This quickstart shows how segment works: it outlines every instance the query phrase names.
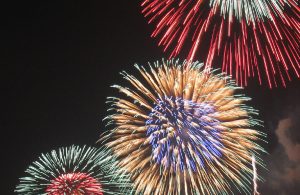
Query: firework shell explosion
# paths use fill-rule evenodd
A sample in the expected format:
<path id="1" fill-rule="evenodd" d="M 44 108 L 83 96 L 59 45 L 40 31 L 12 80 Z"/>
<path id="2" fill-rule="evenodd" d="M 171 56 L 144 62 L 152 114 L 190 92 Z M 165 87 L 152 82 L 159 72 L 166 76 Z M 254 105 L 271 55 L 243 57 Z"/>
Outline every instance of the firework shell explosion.
<path id="1" fill-rule="evenodd" d="M 143 15 L 147 18 L 149 23 L 155 23 L 155 29 L 151 36 L 160 39 L 158 44 L 164 48 L 164 51 L 170 51 L 170 57 L 181 56 L 185 55 L 190 60 L 198 59 L 203 60 L 208 68 L 215 64 L 221 64 L 222 71 L 232 76 L 240 86 L 247 86 L 249 78 L 256 78 L 260 84 L 266 83 L 270 88 L 281 85 L 286 87 L 286 81 L 290 81 L 294 77 L 299 78 L 300 66 L 299 62 L 300 28 L 300 9 L 297 1 L 293 0 L 181 0 L 144 0 L 141 6 Z"/>
<path id="2" fill-rule="evenodd" d="M 214 75 L 215 70 L 208 74 L 202 70 L 204 64 L 196 63 L 180 63 L 174 60 L 164 61 L 151 64 L 149 69 L 135 65 L 142 78 L 138 79 L 132 75 L 122 72 L 123 77 L 131 84 L 131 88 L 114 85 L 121 93 L 119 97 L 109 97 L 108 101 L 112 107 L 108 110 L 113 113 L 105 118 L 109 126 L 113 125 L 112 129 L 102 136 L 100 140 L 109 147 L 120 160 L 120 166 L 131 175 L 136 193 L 151 194 L 231 194 L 236 191 L 246 194 L 250 193 L 253 175 L 252 164 L 252 155 L 257 156 L 258 165 L 262 166 L 259 154 L 265 150 L 256 143 L 257 139 L 261 139 L 266 135 L 252 128 L 259 126 L 261 122 L 251 117 L 258 114 L 256 110 L 243 104 L 250 99 L 243 95 L 234 93 L 241 87 L 236 86 L 233 81 L 221 74 Z"/>
<path id="3" fill-rule="evenodd" d="M 88 147 L 70 146 L 72 147 L 61 148 L 51 151 L 51 153 L 42 154 L 37 161 L 33 162 L 26 171 L 26 177 L 20 178 L 20 182 L 15 191 L 19 194 L 34 195 L 38 194 L 57 195 L 63 195 L 67 194 L 78 195 L 83 195 L 124 194 L 130 193 L 131 184 L 128 176 L 118 169 L 116 158 L 111 155 L 109 150 L 103 147 L 98 149 L 92 147 Z"/>

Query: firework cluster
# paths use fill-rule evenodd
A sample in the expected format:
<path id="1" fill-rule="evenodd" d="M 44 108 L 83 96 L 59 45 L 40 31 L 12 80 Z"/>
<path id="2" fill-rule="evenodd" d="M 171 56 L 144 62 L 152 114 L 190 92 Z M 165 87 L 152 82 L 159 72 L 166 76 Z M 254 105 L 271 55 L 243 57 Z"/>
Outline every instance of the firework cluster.
<path id="1" fill-rule="evenodd" d="M 255 163 L 262 167 L 263 163 L 259 156 L 265 150 L 258 144 L 258 140 L 263 140 L 264 134 L 256 129 L 260 126 L 260 121 L 254 118 L 259 112 L 244 104 L 250 99 L 239 93 L 241 89 L 228 77 L 222 73 L 216 74 L 215 70 L 207 71 L 202 63 L 185 61 L 182 65 L 178 60 L 163 60 L 147 67 L 135 65 L 138 72 L 137 78 L 125 72 L 121 73 L 131 86 L 125 87 L 118 85 L 112 86 L 120 91 L 119 97 L 108 97 L 111 114 L 105 118 L 110 128 L 101 136 L 100 142 L 105 145 L 100 148 L 73 146 L 56 150 L 41 155 L 37 161 L 33 162 L 26 171 L 26 176 L 21 178 L 15 190 L 18 194 L 42 194 L 55 195 L 74 194 L 78 195 L 89 194 L 99 195 L 108 194 L 228 194 L 236 192 L 248 194 L 253 191 L 257 192 L 257 180 L 261 177 L 257 175 Z"/>
<path id="2" fill-rule="evenodd" d="M 89 194 L 99 195 L 108 194 L 229 194 L 239 192 L 248 194 L 253 191 L 257 192 L 257 182 L 259 178 L 257 174 L 254 159 L 259 166 L 263 166 L 262 161 L 259 156 L 265 150 L 257 143 L 259 139 L 263 140 L 264 134 L 256 129 L 260 126 L 260 121 L 254 118 L 259 112 L 244 104 L 250 99 L 239 93 L 241 89 L 228 77 L 221 73 L 215 74 L 216 70 L 207 70 L 202 63 L 185 61 L 182 65 L 178 60 L 164 60 L 148 67 L 135 66 L 139 74 L 134 76 L 122 71 L 123 77 L 129 82 L 130 87 L 112 85 L 121 92 L 118 97 L 108 97 L 111 114 L 106 117 L 109 129 L 101 136 L 100 142 L 105 145 L 99 148 L 73 146 L 56 150 L 41 155 L 37 161 L 33 162 L 26 171 L 26 176 L 21 178 L 15 190 L 18 194 L 42 194 L 55 195 L 74 194 L 78 195 Z"/>
<path id="3" fill-rule="evenodd" d="M 186 59 L 183 63 L 174 59 L 158 61 L 146 67 L 135 65 L 138 74 L 134 76 L 125 72 L 120 73 L 130 86 L 113 85 L 119 92 L 117 97 L 109 97 L 108 102 L 110 106 L 108 115 L 105 119 L 108 129 L 101 136 L 99 142 L 104 145 L 98 148 L 73 146 L 59 149 L 41 155 L 37 161 L 33 162 L 25 172 L 26 176 L 21 178 L 15 190 L 17 194 L 80 195 L 89 194 L 93 195 L 116 194 L 153 194 L 157 195 L 170 194 L 232 194 L 236 193 L 247 194 L 259 194 L 257 182 L 261 179 L 256 170 L 264 166 L 260 155 L 265 152 L 259 143 L 265 139 L 265 134 L 260 131 L 261 121 L 257 120 L 258 111 L 246 104 L 251 99 L 241 94 L 242 86 L 248 85 L 248 79 L 255 76 L 261 85 L 265 80 L 270 88 L 280 85 L 286 86 L 286 81 L 291 80 L 293 76 L 299 77 L 300 67 L 299 60 L 300 42 L 299 5 L 295 0 L 144 0 L 142 4 L 142 12 L 149 22 L 157 25 L 151 36 L 160 38 L 159 45 L 163 46 L 165 51 L 170 50 L 170 57 L 186 54 Z M 214 67 L 216 62 L 220 62 L 220 73 Z M 196 59 L 202 60 L 206 63 L 193 62 Z"/>

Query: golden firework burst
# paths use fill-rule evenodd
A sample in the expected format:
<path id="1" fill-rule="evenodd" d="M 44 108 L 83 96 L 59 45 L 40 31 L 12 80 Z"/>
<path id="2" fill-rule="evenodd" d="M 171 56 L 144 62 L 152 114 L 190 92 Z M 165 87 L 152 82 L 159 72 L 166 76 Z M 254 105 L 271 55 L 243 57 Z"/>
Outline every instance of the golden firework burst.
<path id="1" fill-rule="evenodd" d="M 264 134 L 254 129 L 261 122 L 253 118 L 259 112 L 243 103 L 251 99 L 235 92 L 242 88 L 235 85 L 233 81 L 221 74 L 216 74 L 211 70 L 209 75 L 203 68 L 203 64 L 197 62 L 193 63 L 181 63 L 177 60 L 157 62 L 147 68 L 135 65 L 141 76 L 139 79 L 125 72 L 120 73 L 130 83 L 131 88 L 113 85 L 121 93 L 119 97 L 109 97 L 108 101 L 111 106 L 110 110 L 111 114 L 106 117 L 108 124 L 114 126 L 99 139 L 107 145 L 120 160 L 120 166 L 130 174 L 137 194 L 228 194 L 238 190 L 244 193 L 250 193 L 253 174 L 251 165 L 253 153 L 256 157 L 265 150 L 256 143 Z M 258 157 L 258 164 L 262 164 Z"/>

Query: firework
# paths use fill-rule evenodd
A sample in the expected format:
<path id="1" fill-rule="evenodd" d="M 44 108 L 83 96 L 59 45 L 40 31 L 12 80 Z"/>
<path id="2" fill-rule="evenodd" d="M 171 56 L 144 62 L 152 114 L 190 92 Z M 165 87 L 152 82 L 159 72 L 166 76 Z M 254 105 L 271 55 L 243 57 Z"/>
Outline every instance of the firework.
<path id="1" fill-rule="evenodd" d="M 39 160 L 34 162 L 26 171 L 26 177 L 20 178 L 20 183 L 16 188 L 15 192 L 19 194 L 40 194 L 57 195 L 72 194 L 76 195 L 91 194 L 97 195 L 110 194 L 123 194 L 129 191 L 130 188 L 129 177 L 121 171 L 117 169 L 117 162 L 115 157 L 111 156 L 109 150 L 102 148 L 97 149 L 90 147 L 86 147 L 70 146 L 72 147 L 61 148 L 56 151 L 55 149 L 50 153 L 42 154 L 39 158 Z"/>
<path id="2" fill-rule="evenodd" d="M 255 77 L 261 85 L 265 80 L 270 88 L 280 85 L 286 86 L 286 81 L 291 79 L 292 76 L 299 77 L 300 66 L 299 61 L 300 57 L 299 54 L 300 36 L 299 9 L 297 1 L 293 0 L 241 0 L 239 1 L 233 0 L 145 0 L 142 4 L 144 16 L 148 18 L 149 23 L 155 23 L 156 27 L 151 36 L 160 38 L 159 45 L 164 46 L 164 51 L 171 50 L 170 57 L 174 57 L 180 54 L 186 55 L 189 60 L 197 59 L 204 60 L 207 67 L 209 68 L 216 63 L 221 64 L 222 70 L 233 77 L 240 85 L 244 86 L 248 84 L 248 78 Z M 185 54 L 184 51 L 190 51 Z"/>
<path id="3" fill-rule="evenodd" d="M 257 189 L 258 189 L 258 185 L 257 182 L 258 178 L 256 164 L 255 156 L 253 154 L 252 159 L 253 175 L 253 195 L 260 195 L 260 194 Z"/>
<path id="4" fill-rule="evenodd" d="M 131 174 L 136 193 L 155 194 L 231 194 L 235 189 L 248 194 L 251 190 L 250 186 L 253 176 L 252 163 L 252 153 L 257 155 L 264 150 L 256 142 L 263 134 L 253 128 L 261 123 L 252 117 L 257 114 L 256 110 L 243 104 L 250 99 L 243 95 L 234 93 L 241 87 L 236 86 L 233 81 L 221 74 L 212 75 L 202 70 L 204 64 L 185 62 L 181 64 L 177 61 L 172 60 L 154 63 L 149 69 L 135 65 L 142 78 L 138 79 L 132 75 L 122 72 L 125 79 L 131 84 L 132 88 L 123 87 L 118 85 L 114 85 L 124 96 L 108 98 L 113 113 L 105 118 L 109 124 L 114 126 L 101 139 L 114 153 L 119 158 L 121 167 Z M 257 158 L 260 165 L 262 160 Z"/>

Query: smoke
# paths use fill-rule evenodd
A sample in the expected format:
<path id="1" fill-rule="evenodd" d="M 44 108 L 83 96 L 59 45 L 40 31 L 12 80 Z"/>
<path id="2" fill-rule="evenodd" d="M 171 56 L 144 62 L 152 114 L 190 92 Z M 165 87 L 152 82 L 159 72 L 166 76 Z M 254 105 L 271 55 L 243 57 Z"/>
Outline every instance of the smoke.
<path id="1" fill-rule="evenodd" d="M 281 177 L 286 182 L 291 183 L 296 182 L 300 182 L 300 144 L 292 141 L 290 131 L 292 131 L 291 127 L 293 127 L 293 123 L 292 119 L 288 118 L 289 119 L 284 119 L 280 121 L 278 127 L 275 132 L 278 139 L 278 141 L 282 146 L 287 157 L 288 158 L 289 166 L 285 167 L 284 171 Z"/>
<path id="2" fill-rule="evenodd" d="M 300 142 L 299 138 L 300 126 L 300 107 L 296 107 L 290 112 L 289 116 L 283 119 L 279 120 L 278 125 L 275 131 L 276 136 L 278 141 L 278 145 L 275 151 L 270 154 L 267 165 L 269 170 L 267 176 L 265 177 L 266 181 L 263 185 L 268 186 L 269 190 L 263 190 L 266 192 L 262 194 L 279 194 L 281 195 L 290 194 L 288 195 L 297 194 L 300 192 Z"/>

